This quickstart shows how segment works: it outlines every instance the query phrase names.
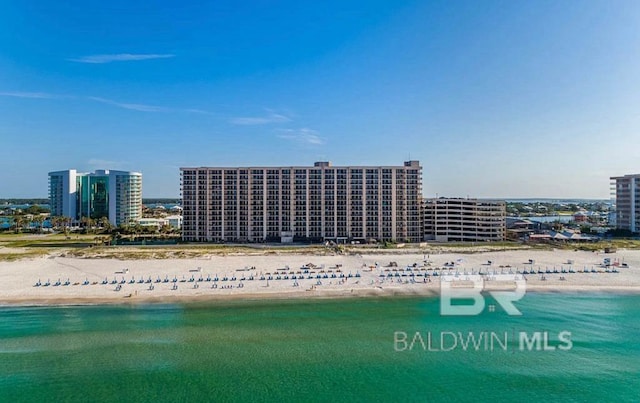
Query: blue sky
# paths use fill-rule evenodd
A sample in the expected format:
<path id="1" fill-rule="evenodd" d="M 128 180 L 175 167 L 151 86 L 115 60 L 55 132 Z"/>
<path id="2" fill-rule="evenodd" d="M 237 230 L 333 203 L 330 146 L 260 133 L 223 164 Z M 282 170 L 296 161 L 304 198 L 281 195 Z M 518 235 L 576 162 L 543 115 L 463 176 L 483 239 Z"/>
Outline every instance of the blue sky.
<path id="1" fill-rule="evenodd" d="M 640 2 L 634 1 L 307 1 L 158 1 L 152 6 L 141 1 L 0 2 L 0 136 L 4 153 L 0 163 L 0 197 L 46 197 L 48 171 L 75 168 L 82 171 L 107 168 L 142 171 L 144 197 L 178 197 L 180 166 L 222 166 L 309 165 L 318 160 L 329 160 L 338 165 L 399 165 L 410 158 L 422 161 L 425 196 L 608 198 L 610 176 L 640 172 Z"/>

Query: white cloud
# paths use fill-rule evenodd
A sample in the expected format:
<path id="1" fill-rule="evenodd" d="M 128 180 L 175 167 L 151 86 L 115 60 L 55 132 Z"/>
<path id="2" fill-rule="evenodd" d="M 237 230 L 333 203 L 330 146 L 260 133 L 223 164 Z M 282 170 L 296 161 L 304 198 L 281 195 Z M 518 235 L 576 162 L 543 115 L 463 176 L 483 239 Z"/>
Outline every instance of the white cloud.
<path id="1" fill-rule="evenodd" d="M 211 112 L 199 109 L 189 108 L 185 109 L 182 109 L 181 111 L 189 113 L 200 114 L 205 115 L 209 115 L 214 116 L 215 114 Z"/>
<path id="2" fill-rule="evenodd" d="M 56 99 L 79 100 L 89 100 L 130 110 L 145 112 L 179 112 L 215 116 L 214 113 L 195 108 L 174 108 L 166 107 L 144 104 L 120 102 L 101 97 L 93 96 L 86 96 L 88 97 L 69 95 L 62 95 L 40 92 L 36 92 L 0 91 L 0 96 L 36 99 Z"/>
<path id="3" fill-rule="evenodd" d="M 0 92 L 0 96 L 16 97 L 21 98 L 46 99 L 60 98 L 60 96 L 53 94 L 37 92 Z"/>
<path id="4" fill-rule="evenodd" d="M 319 136 L 317 131 L 311 129 L 305 128 L 299 129 L 287 129 L 281 130 L 281 134 L 278 135 L 279 138 L 293 141 L 306 144 L 313 145 L 321 145 L 325 144 L 325 140 Z"/>
<path id="5" fill-rule="evenodd" d="M 127 103 L 123 103 L 99 97 L 87 97 L 88 99 L 99 102 L 119 107 L 125 109 L 147 112 L 167 112 L 171 110 L 169 108 L 157 106 L 142 104 Z"/>
<path id="6" fill-rule="evenodd" d="M 279 123 L 290 122 L 291 118 L 282 114 L 277 113 L 273 112 L 269 112 L 268 116 L 258 117 L 238 117 L 230 119 L 229 122 L 236 125 L 262 125 L 266 124 Z"/>
<path id="7" fill-rule="evenodd" d="M 99 97 L 91 96 L 86 98 L 87 99 L 125 109 L 144 112 L 178 112 L 198 114 L 205 115 L 209 115 L 213 116 L 214 113 L 199 109 L 189 108 L 184 109 L 178 108 L 174 108 L 151 105 L 146 104 L 128 103 L 120 102 L 105 98 Z"/>
<path id="8" fill-rule="evenodd" d="M 136 61 L 156 59 L 172 58 L 176 56 L 172 54 L 131 54 L 126 53 L 122 54 L 106 54 L 85 56 L 77 58 L 71 58 L 66 60 L 76 62 L 82 63 L 97 64 L 101 64 L 120 61 Z"/>

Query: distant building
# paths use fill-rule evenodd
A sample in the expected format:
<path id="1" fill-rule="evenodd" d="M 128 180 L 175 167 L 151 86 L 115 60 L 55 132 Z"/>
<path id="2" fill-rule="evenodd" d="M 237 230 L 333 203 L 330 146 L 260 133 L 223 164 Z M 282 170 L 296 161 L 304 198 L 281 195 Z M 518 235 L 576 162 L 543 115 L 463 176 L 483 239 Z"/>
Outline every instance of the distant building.
<path id="1" fill-rule="evenodd" d="M 182 216 L 176 215 L 173 215 L 160 218 L 141 218 L 137 220 L 138 224 L 143 227 L 153 227 L 159 229 L 166 225 L 171 227 L 175 229 L 180 229 L 182 225 Z"/>
<path id="2" fill-rule="evenodd" d="M 434 199 L 428 199 L 423 203 L 424 229 L 425 240 L 434 240 L 440 242 L 466 242 L 501 241 L 505 239 L 506 227 L 506 203 L 502 201 L 494 201 L 475 199 L 451 198 L 438 198 Z"/>
<path id="3" fill-rule="evenodd" d="M 303 166 L 275 167 L 216 167 L 180 168 L 183 215 L 183 239 L 190 241 L 279 242 L 306 241 L 365 242 L 371 239 L 418 242 L 422 240 L 420 219 L 421 183 L 421 167 L 418 161 L 409 161 L 400 166 L 333 166 L 328 162 L 316 162 L 313 167 Z"/>
<path id="4" fill-rule="evenodd" d="M 63 216 L 78 220 L 85 216 L 94 219 L 107 217 L 112 225 L 127 224 L 142 217 L 142 173 L 110 170 L 98 170 L 92 173 L 79 173 L 75 170 L 49 172 L 49 199 L 52 216 Z"/>
<path id="5" fill-rule="evenodd" d="M 577 211 L 573 216 L 573 220 L 578 223 L 582 223 L 590 221 L 589 220 L 589 216 L 583 211 Z"/>
<path id="6" fill-rule="evenodd" d="M 158 229 L 159 229 L 164 225 L 168 224 L 166 219 L 162 218 L 141 218 L 136 221 L 141 227 L 152 227 L 157 230 Z"/>
<path id="7" fill-rule="evenodd" d="M 633 232 L 638 232 L 640 229 L 640 174 L 628 175 L 610 178 L 612 182 L 611 185 L 612 195 L 615 199 L 616 211 L 615 218 L 616 228 Z"/>
<path id="8" fill-rule="evenodd" d="M 166 220 L 168 225 L 173 228 L 177 229 L 181 229 L 182 228 L 183 218 L 181 215 L 172 215 L 165 217 Z"/>

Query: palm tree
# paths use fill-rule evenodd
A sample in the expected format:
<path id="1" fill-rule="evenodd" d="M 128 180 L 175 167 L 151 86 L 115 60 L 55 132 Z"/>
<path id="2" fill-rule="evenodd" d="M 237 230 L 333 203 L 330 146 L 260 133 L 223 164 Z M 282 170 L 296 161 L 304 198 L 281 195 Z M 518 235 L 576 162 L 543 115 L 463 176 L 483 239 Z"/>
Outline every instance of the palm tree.
<path id="1" fill-rule="evenodd" d="M 72 222 L 73 221 L 71 217 L 63 216 L 61 216 L 61 223 L 64 227 L 64 232 L 65 236 L 69 236 L 70 229 Z"/>
<path id="2" fill-rule="evenodd" d="M 38 214 L 34 216 L 32 222 L 35 222 L 37 227 L 38 233 L 42 233 L 43 224 L 45 220 L 43 216 L 39 214 Z"/>
<path id="3" fill-rule="evenodd" d="M 88 218 L 87 223 L 89 227 L 88 232 L 88 234 L 90 230 L 91 234 L 95 228 L 95 227 L 97 224 L 97 220 L 93 218 L 89 217 Z"/>
<path id="4" fill-rule="evenodd" d="M 17 233 L 21 232 L 22 228 L 24 227 L 25 221 L 25 217 L 22 215 L 14 215 L 13 217 L 15 229 L 15 233 Z"/>
<path id="5" fill-rule="evenodd" d="M 57 230 L 59 227 L 61 223 L 61 217 L 59 216 L 51 216 L 49 219 L 52 229 Z"/>
<path id="6" fill-rule="evenodd" d="M 80 219 L 80 223 L 83 228 L 85 233 L 89 233 L 89 221 L 91 220 L 90 218 L 86 216 L 82 216 Z"/>
<path id="7" fill-rule="evenodd" d="M 172 232 L 172 227 L 167 224 L 164 224 L 160 227 L 159 232 L 162 234 L 168 234 Z"/>
<path id="8" fill-rule="evenodd" d="M 98 223 L 105 231 L 109 233 L 113 228 L 113 226 L 107 217 L 101 217 L 98 221 Z"/>
<path id="9" fill-rule="evenodd" d="M 63 216 L 56 216 L 52 218 L 52 225 L 59 231 L 61 227 L 65 227 L 66 226 L 67 218 Z"/>

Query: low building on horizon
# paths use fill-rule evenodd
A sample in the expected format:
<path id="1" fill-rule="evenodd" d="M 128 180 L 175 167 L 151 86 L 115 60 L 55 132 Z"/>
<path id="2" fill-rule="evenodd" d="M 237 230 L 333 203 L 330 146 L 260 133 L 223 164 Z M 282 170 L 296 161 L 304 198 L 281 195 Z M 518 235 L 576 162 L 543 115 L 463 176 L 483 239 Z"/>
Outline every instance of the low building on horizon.
<path id="1" fill-rule="evenodd" d="M 423 204 L 423 230 L 426 241 L 449 242 L 473 242 L 504 241 L 506 236 L 506 205 L 505 201 L 462 198 L 442 198 L 426 199 Z"/>
<path id="2" fill-rule="evenodd" d="M 97 170 L 92 173 L 81 173 L 72 168 L 71 170 L 49 172 L 49 200 L 51 212 L 51 216 L 63 216 L 78 221 L 83 217 L 89 217 L 96 220 L 106 216 L 112 225 L 117 226 L 134 222 L 142 217 L 142 173 L 136 172 L 109 170 Z"/>
<path id="3" fill-rule="evenodd" d="M 181 229 L 182 223 L 182 216 L 176 215 L 171 215 L 164 217 L 157 218 L 151 217 L 147 217 L 141 218 L 136 221 L 140 226 L 145 227 L 153 227 L 158 230 L 164 226 L 168 226 L 174 229 Z"/>

